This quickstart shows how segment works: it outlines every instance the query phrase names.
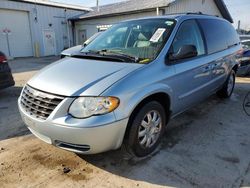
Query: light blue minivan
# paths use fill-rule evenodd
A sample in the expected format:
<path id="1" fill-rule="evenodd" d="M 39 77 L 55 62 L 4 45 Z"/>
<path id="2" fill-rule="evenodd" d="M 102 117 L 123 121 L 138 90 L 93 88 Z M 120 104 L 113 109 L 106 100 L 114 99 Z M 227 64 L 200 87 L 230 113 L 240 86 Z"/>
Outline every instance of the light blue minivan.
<path id="1" fill-rule="evenodd" d="M 235 30 L 229 22 L 220 18 L 206 15 L 190 14 L 184 14 L 160 16 L 126 21 L 116 24 L 95 39 L 78 53 L 60 60 L 48 66 L 35 75 L 24 87 L 18 101 L 20 113 L 29 130 L 40 139 L 48 143 L 70 151 L 87 154 L 93 154 L 119 148 L 123 143 L 130 152 L 138 157 L 149 155 L 159 144 L 168 121 L 172 118 L 215 93 L 224 98 L 230 97 L 233 91 L 235 83 L 235 74 L 238 68 L 235 55 L 241 48 L 240 42 Z"/>

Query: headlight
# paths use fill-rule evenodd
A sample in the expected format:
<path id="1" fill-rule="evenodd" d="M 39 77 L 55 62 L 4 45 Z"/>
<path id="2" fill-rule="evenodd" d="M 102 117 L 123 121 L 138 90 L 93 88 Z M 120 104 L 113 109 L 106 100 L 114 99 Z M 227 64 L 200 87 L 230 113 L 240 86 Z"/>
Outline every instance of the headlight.
<path id="1" fill-rule="evenodd" d="M 117 108 L 119 104 L 119 99 L 115 97 L 79 97 L 74 100 L 69 109 L 69 114 L 76 118 L 86 118 L 94 115 L 98 115 L 105 114 L 111 112 Z"/>

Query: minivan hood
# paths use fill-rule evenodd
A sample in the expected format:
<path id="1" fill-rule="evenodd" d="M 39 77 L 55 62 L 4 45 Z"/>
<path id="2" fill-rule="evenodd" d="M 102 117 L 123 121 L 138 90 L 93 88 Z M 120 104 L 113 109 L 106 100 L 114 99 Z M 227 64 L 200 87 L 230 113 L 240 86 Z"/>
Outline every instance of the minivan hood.
<path id="1" fill-rule="evenodd" d="M 133 63 L 126 63 L 105 61 L 84 59 L 73 58 L 69 58 L 65 58 L 54 63 L 46 67 L 36 74 L 32 79 L 28 81 L 28 85 L 39 90 L 55 94 L 66 96 L 98 96 L 111 85 L 131 72 L 145 65 Z"/>
<path id="2" fill-rule="evenodd" d="M 61 52 L 61 55 L 70 56 L 75 53 L 79 52 L 83 47 L 82 45 L 79 45 L 72 47 L 65 50 Z"/>

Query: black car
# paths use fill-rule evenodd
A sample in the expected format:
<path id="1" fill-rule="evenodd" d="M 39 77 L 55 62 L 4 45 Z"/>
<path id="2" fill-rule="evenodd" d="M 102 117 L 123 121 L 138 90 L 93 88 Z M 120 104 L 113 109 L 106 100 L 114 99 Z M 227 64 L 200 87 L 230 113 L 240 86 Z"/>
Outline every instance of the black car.
<path id="1" fill-rule="evenodd" d="M 15 83 L 12 76 L 10 67 L 9 67 L 6 56 L 0 51 L 0 89 L 3 89 L 14 85 Z"/>

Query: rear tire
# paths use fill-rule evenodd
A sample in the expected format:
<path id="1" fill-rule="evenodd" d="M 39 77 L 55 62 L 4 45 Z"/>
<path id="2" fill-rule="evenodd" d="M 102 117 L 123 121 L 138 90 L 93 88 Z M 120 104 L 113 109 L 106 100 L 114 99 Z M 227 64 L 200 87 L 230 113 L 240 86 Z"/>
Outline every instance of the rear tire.
<path id="1" fill-rule="evenodd" d="M 156 149 L 160 142 L 163 134 L 164 132 L 166 121 L 166 113 L 163 107 L 159 102 L 155 101 L 151 101 L 151 102 L 146 103 L 135 115 L 132 121 L 131 120 L 131 125 L 129 131 L 128 136 L 125 140 L 124 143 L 129 153 L 138 157 L 142 157 L 146 156 L 151 153 Z"/>
<path id="2" fill-rule="evenodd" d="M 233 69 L 230 73 L 230 74 L 227 79 L 222 88 L 223 89 L 220 89 L 217 93 L 218 96 L 222 98 L 229 98 L 232 94 L 234 89 L 235 83 L 235 72 Z"/>

